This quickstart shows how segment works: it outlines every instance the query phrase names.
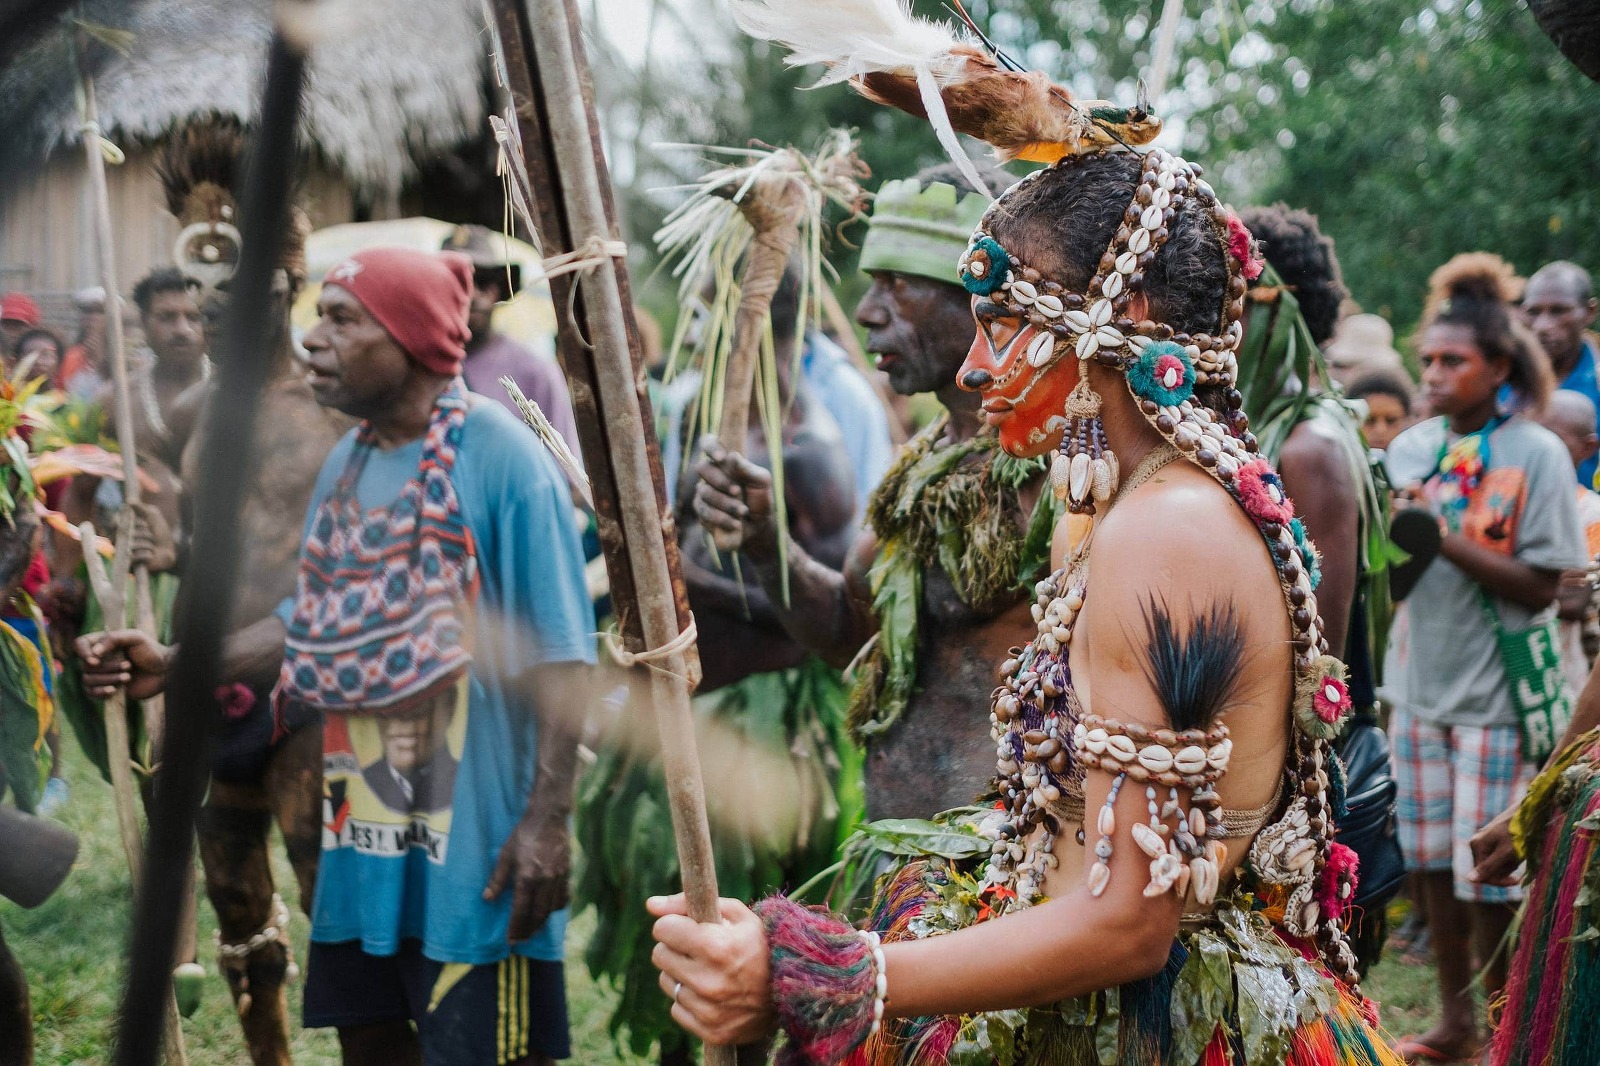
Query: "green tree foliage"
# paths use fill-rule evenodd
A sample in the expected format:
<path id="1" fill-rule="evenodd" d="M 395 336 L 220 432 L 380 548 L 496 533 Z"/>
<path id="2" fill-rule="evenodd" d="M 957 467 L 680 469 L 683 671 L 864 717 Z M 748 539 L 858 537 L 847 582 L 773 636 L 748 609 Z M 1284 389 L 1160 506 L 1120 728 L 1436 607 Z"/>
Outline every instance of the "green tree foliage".
<path id="1" fill-rule="evenodd" d="M 1430 271 L 1456 252 L 1482 249 L 1501 253 L 1525 273 L 1554 257 L 1600 267 L 1600 89 L 1557 53 L 1523 5 L 1491 0 L 1186 0 L 1168 89 L 1154 104 L 1186 154 L 1209 165 L 1221 193 L 1237 204 L 1283 201 L 1312 210 L 1337 243 L 1347 282 L 1360 305 L 1389 317 L 1403 333 L 1416 321 Z M 806 90 L 821 71 L 789 69 L 777 49 L 741 36 L 724 16 L 694 6 L 695 33 L 718 44 L 703 51 L 703 70 L 647 92 L 638 104 L 649 140 L 739 145 L 755 140 L 810 148 L 830 125 L 856 128 L 876 180 L 906 176 L 944 156 L 924 123 L 862 100 L 843 86 Z M 1081 95 L 1132 103 L 1138 78 L 1148 73 L 1163 0 L 970 0 L 966 7 L 1000 47 L 1029 67 L 1045 71 Z M 691 153 L 642 157 L 631 188 L 635 239 L 672 197 L 659 191 L 686 178 L 696 165 Z M 835 240 L 830 257 L 847 281 L 854 269 L 854 247 Z M 916 13 L 937 19 L 951 14 L 938 0 L 913 0 Z"/>
<path id="2" fill-rule="evenodd" d="M 1247 187 L 1255 201 L 1283 200 L 1313 211 L 1336 241 L 1347 282 L 1358 302 L 1406 327 L 1417 319 L 1429 272 L 1455 253 L 1479 249 L 1500 253 L 1525 272 L 1558 257 L 1600 266 L 1600 89 L 1562 58 L 1521 5 L 1455 0 L 1298 0 L 1278 7 L 1271 22 L 1251 26 L 1251 47 L 1235 46 L 1233 67 L 1221 76 L 1219 96 L 1190 126 L 1198 157 L 1222 162 L 1224 185 Z"/>

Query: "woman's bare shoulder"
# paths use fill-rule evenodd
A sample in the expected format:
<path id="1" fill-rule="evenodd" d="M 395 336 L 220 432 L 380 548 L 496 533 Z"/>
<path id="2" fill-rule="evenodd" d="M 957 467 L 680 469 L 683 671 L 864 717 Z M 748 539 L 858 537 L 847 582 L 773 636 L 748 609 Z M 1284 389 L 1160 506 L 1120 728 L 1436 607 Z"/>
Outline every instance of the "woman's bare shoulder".
<path id="1" fill-rule="evenodd" d="M 1150 561 L 1165 560 L 1214 564 L 1235 556 L 1266 559 L 1264 544 L 1257 529 L 1228 491 L 1207 473 L 1180 460 L 1172 463 L 1118 500 L 1101 523 L 1095 539 L 1096 563 L 1108 556 L 1127 562 L 1140 555 L 1151 556 Z"/>
<path id="2" fill-rule="evenodd" d="M 1238 610 L 1247 630 L 1257 639 L 1278 633 L 1282 596 L 1272 558 L 1259 531 L 1226 489 L 1201 470 L 1175 462 L 1119 500 L 1102 521 L 1094 535 L 1090 573 L 1090 595 L 1113 619 L 1138 619 L 1154 603 L 1163 603 L 1175 618 L 1229 606 Z"/>

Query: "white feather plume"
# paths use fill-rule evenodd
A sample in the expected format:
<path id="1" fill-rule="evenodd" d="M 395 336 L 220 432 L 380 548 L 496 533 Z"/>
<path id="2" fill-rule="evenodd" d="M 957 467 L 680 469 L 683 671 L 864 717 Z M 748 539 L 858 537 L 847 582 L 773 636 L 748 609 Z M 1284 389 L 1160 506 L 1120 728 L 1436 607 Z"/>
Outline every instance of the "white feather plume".
<path id="1" fill-rule="evenodd" d="M 792 67 L 824 63 L 830 68 L 817 85 L 836 84 L 871 72 L 904 72 L 926 69 L 941 75 L 959 68 L 963 61 L 950 50 L 959 42 L 952 25 L 912 16 L 909 0 L 729 0 L 735 22 L 748 35 L 780 44 L 792 52 L 787 61 Z"/>
<path id="2" fill-rule="evenodd" d="M 826 65 L 827 69 L 815 86 L 835 84 L 876 72 L 914 75 L 928 118 L 941 145 L 976 190 L 986 192 L 987 187 L 961 146 L 938 91 L 938 84 L 958 74 L 967 60 L 952 51 L 960 41 L 953 25 L 911 15 L 910 0 L 728 0 L 736 24 L 748 35 L 782 45 L 791 52 L 786 61 L 791 66 Z"/>

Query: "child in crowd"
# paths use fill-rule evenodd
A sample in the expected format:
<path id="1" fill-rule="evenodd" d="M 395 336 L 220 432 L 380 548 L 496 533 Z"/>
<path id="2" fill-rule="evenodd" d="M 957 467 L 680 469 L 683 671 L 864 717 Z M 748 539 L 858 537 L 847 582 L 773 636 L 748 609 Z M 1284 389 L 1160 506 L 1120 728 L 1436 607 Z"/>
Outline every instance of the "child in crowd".
<path id="1" fill-rule="evenodd" d="M 1362 426 L 1369 446 L 1376 451 L 1385 451 L 1396 437 L 1411 424 L 1413 389 L 1411 382 L 1401 373 L 1387 368 L 1364 373 L 1347 388 L 1347 396 L 1352 399 L 1366 401 L 1368 413 Z"/>

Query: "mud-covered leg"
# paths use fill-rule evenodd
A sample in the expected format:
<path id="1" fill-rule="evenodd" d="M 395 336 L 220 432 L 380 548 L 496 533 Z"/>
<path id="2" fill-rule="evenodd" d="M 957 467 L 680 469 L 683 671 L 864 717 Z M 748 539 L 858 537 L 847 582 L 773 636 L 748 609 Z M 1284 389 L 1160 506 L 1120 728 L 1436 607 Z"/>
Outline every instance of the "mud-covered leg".
<path id="1" fill-rule="evenodd" d="M 5 944 L 3 930 L 0 930 L 0 1066 L 33 1066 L 33 1031 L 28 986 L 20 965 Z"/>
<path id="2" fill-rule="evenodd" d="M 299 888 L 299 906 L 308 916 L 311 910 L 317 865 L 321 847 L 322 815 L 322 739 L 320 726 L 312 723 L 294 731 L 275 748 L 266 774 L 266 787 Z"/>
<path id="3" fill-rule="evenodd" d="M 214 782 L 208 803 L 203 809 L 197 825 L 207 893 L 217 914 L 223 944 L 244 944 L 272 923 L 274 889 L 268 853 L 268 837 L 271 817 L 267 793 L 260 787 Z M 219 957 L 218 962 L 236 1004 L 251 1060 L 257 1066 L 290 1066 L 288 1039 L 287 1006 L 284 988 L 288 959 L 287 944 L 272 940 L 241 958 Z"/>
<path id="4" fill-rule="evenodd" d="M 397 1021 L 338 1028 L 343 1066 L 422 1066 L 423 1060 L 421 1046 L 415 1031 L 409 1022 Z"/>

